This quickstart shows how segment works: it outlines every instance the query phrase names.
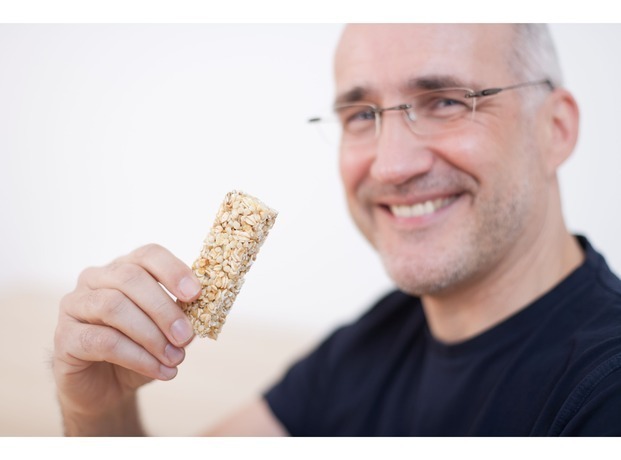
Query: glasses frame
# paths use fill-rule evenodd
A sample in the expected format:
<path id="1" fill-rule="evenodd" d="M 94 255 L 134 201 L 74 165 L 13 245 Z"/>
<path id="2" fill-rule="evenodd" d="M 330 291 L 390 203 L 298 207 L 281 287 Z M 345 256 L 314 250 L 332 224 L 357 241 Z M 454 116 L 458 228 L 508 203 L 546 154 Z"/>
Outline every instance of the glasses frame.
<path id="1" fill-rule="evenodd" d="M 543 85 L 547 85 L 551 91 L 555 91 L 555 86 L 551 79 L 546 79 L 524 82 L 502 87 L 492 87 L 477 91 L 467 88 L 438 88 L 437 90 L 425 91 L 411 96 L 416 97 L 423 94 L 435 91 L 462 90 L 466 91 L 464 98 L 473 99 L 472 116 L 473 118 L 476 111 L 476 101 L 484 97 L 493 96 L 505 91 L 531 86 Z M 333 106 L 333 112 L 340 109 L 358 106 L 365 106 L 370 108 L 375 117 L 375 134 L 374 139 L 377 139 L 381 130 L 381 117 L 384 112 L 393 111 L 404 111 L 405 116 L 411 123 L 415 121 L 407 111 L 412 109 L 412 104 L 400 104 L 388 107 L 380 107 L 374 104 L 362 101 L 354 103 L 338 104 Z M 324 117 L 312 117 L 307 120 L 308 123 L 319 123 L 327 121 Z M 412 132 L 419 134 L 412 125 L 408 122 L 408 126 Z"/>

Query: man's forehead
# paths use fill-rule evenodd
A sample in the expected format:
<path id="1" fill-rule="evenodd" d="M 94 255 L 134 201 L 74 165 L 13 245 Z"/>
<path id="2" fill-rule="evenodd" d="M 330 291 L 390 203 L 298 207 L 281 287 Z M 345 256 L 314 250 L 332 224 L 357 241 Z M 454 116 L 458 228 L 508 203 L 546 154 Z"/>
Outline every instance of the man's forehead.
<path id="1" fill-rule="evenodd" d="M 409 48 L 414 49 L 423 49 L 429 47 L 437 46 L 458 48 L 465 45 L 469 46 L 476 44 L 483 46 L 487 44 L 496 44 L 511 38 L 513 25 L 509 24 L 433 24 L 355 24 L 346 26 L 341 36 L 337 50 L 337 60 L 339 53 L 348 53 L 352 50 L 366 52 L 371 49 L 389 52 L 393 49 Z"/>
<path id="2" fill-rule="evenodd" d="M 512 28 L 508 25 L 480 24 L 374 24 L 348 26 L 344 31 L 335 56 L 335 77 L 339 94 L 362 88 L 369 88 L 381 83 L 404 88 L 417 86 L 411 83 L 424 83 L 425 79 L 435 82 L 453 79 L 455 84 L 493 79 L 494 74 L 500 74 L 507 71 L 507 54 L 511 46 Z"/>

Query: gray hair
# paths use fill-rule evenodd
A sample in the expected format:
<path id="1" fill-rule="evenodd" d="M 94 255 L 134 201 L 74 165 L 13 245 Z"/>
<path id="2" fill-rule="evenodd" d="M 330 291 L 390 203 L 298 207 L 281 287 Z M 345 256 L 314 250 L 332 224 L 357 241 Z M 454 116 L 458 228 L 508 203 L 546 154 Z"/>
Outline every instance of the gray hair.
<path id="1" fill-rule="evenodd" d="M 555 86 L 562 86 L 563 82 L 563 78 L 561 69 L 555 47 L 550 32 L 549 27 L 545 24 L 515 24 L 514 27 L 515 38 L 513 42 L 513 50 L 510 63 L 510 67 L 520 81 L 528 81 L 546 78 L 550 79 Z"/>

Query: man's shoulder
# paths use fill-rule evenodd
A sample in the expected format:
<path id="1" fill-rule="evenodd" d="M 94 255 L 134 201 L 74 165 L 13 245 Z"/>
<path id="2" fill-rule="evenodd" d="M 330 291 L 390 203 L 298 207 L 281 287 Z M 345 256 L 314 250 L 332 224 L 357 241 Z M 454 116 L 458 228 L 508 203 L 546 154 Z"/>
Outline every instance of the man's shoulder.
<path id="1" fill-rule="evenodd" d="M 589 370 L 573 388 L 555 417 L 548 434 L 553 435 L 586 436 L 621 436 L 621 425 L 619 417 L 621 410 L 621 340 L 617 340 L 617 344 L 608 344 L 608 351 L 590 366 Z"/>
<path id="2" fill-rule="evenodd" d="M 573 333 L 568 336 L 569 340 L 562 343 L 566 351 L 566 360 L 563 364 L 562 381 L 569 385 L 570 391 L 564 398 L 564 402 L 556 417 L 549 434 L 588 435 L 608 433 L 612 429 L 616 436 L 621 434 L 621 429 L 616 411 L 621 410 L 621 280 L 610 268 L 602 255 L 583 237 L 578 237 L 585 251 L 586 258 L 585 265 L 584 288 L 569 300 L 571 307 L 563 310 L 565 316 L 573 319 L 566 324 L 572 324 Z M 564 324 L 564 318 L 559 318 L 559 323 Z"/>
<path id="3" fill-rule="evenodd" d="M 355 320 L 336 329 L 319 347 L 326 351 L 330 350 L 330 356 L 341 358 L 343 354 L 358 353 L 362 350 L 370 351 L 374 349 L 381 350 L 390 342 L 394 342 L 397 336 L 405 335 L 415 335 L 421 331 L 426 323 L 421 304 L 420 299 L 397 290 L 393 290 L 385 294 L 360 316 Z"/>
<path id="4" fill-rule="evenodd" d="M 621 280 L 617 274 L 610 268 L 605 258 L 591 243 L 586 237 L 578 235 L 577 239 L 583 249 L 585 256 L 585 261 L 584 266 L 589 273 L 594 277 L 594 286 L 601 294 L 609 297 L 612 302 L 616 302 L 621 305 Z"/>
<path id="5" fill-rule="evenodd" d="M 557 312 L 565 317 L 568 313 L 578 327 L 577 331 L 589 333 L 609 335 L 621 335 L 621 280 L 610 268 L 603 255 L 598 252 L 585 237 L 578 236 L 578 240 L 583 248 L 585 256 L 585 262 L 557 286 L 550 294 L 543 297 L 541 301 L 551 307 L 554 303 L 563 307 Z"/>
<path id="6" fill-rule="evenodd" d="M 621 281 L 611 270 L 602 255 L 593 248 L 586 238 L 581 237 L 581 243 L 585 249 L 586 259 L 584 266 L 577 271 L 583 271 L 576 277 L 578 286 L 577 290 L 567 290 L 568 298 L 556 317 L 555 330 L 562 331 L 563 325 L 567 325 L 567 332 L 570 342 L 564 344 L 573 348 L 573 357 L 582 358 L 581 362 L 588 366 L 603 364 L 608 359 L 616 355 L 621 355 Z M 618 362 L 613 358 L 612 363 Z"/>

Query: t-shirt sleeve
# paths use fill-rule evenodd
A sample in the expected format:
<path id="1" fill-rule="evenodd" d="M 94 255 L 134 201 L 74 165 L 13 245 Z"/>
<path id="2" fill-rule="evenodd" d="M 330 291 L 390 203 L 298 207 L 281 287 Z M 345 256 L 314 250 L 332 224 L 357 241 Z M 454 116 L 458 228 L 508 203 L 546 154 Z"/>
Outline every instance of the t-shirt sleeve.
<path id="1" fill-rule="evenodd" d="M 576 401 L 573 413 L 560 435 L 567 436 L 612 436 L 617 437 L 621 436 L 621 354 L 608 361 L 600 370 L 599 375 L 591 376 L 597 379 L 590 388 L 584 388 L 580 400 Z"/>
<path id="2" fill-rule="evenodd" d="M 350 417 L 354 409 L 359 415 L 361 402 L 374 401 L 379 382 L 385 374 L 382 370 L 369 374 L 369 362 L 379 363 L 390 369 L 390 360 L 385 359 L 387 349 L 393 349 L 398 332 L 403 330 L 404 316 L 408 317 L 412 314 L 411 299 L 398 291 L 394 291 L 383 298 L 357 320 L 336 330 L 312 352 L 292 366 L 280 381 L 265 393 L 264 397 L 272 412 L 292 436 L 320 436 L 366 432 L 366 427 L 359 416 L 355 425 Z M 423 313 L 415 314 L 415 324 L 419 323 Z"/>
<path id="3" fill-rule="evenodd" d="M 283 378 L 265 393 L 264 397 L 273 413 L 286 429 L 291 436 L 305 436 L 312 435 L 310 429 L 314 415 L 313 408 L 321 407 L 323 391 L 326 385 L 324 376 L 329 375 L 329 355 L 340 332 L 336 331 L 315 350 L 289 368 Z"/>

